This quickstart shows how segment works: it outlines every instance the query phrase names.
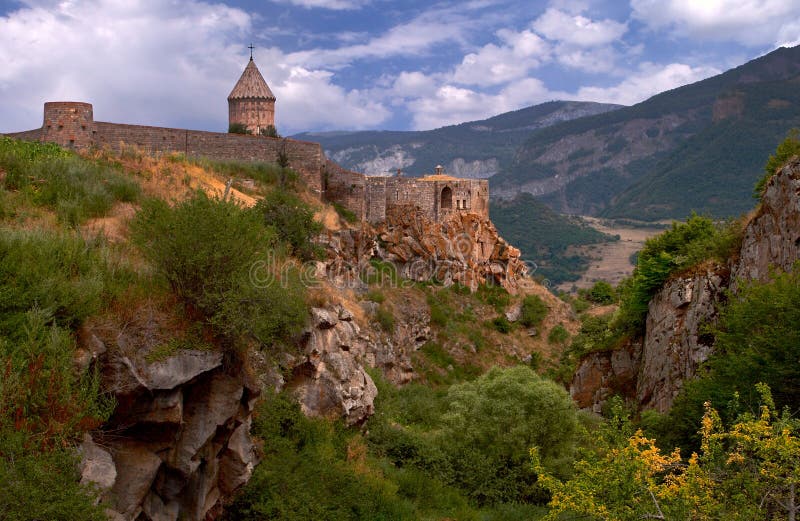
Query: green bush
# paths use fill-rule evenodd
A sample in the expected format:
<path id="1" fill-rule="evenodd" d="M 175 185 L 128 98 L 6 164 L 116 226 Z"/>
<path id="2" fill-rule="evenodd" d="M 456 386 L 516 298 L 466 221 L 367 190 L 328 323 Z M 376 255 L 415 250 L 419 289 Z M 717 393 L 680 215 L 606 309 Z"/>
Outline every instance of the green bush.
<path id="1" fill-rule="evenodd" d="M 489 325 L 495 330 L 503 334 L 508 334 L 513 330 L 513 326 L 505 316 L 502 315 L 489 321 Z"/>
<path id="2" fill-rule="evenodd" d="M 585 294 L 586 299 L 596 304 L 605 305 L 613 304 L 616 300 L 616 293 L 613 287 L 608 282 L 600 280 L 595 283 Z"/>
<path id="3" fill-rule="evenodd" d="M 757 199 L 761 199 L 764 193 L 767 184 L 770 179 L 786 162 L 794 156 L 800 155 L 800 130 L 793 128 L 788 133 L 786 137 L 777 147 L 775 153 L 770 156 L 764 168 L 764 174 L 755 185 L 753 196 Z"/>
<path id="4" fill-rule="evenodd" d="M 388 333 L 394 332 L 395 322 L 394 316 L 391 311 L 380 305 L 376 313 L 376 318 L 382 330 Z"/>
<path id="5" fill-rule="evenodd" d="M 252 433 L 264 440 L 265 455 L 249 482 L 226 510 L 225 519 L 240 521 L 260 521 L 264 519 L 305 521 L 311 519 L 346 520 L 411 520 L 417 518 L 411 505 L 397 497 L 397 486 L 376 472 L 361 472 L 357 470 L 358 461 L 348 462 L 348 450 L 357 440 L 343 428 L 340 422 L 332 423 L 326 420 L 306 418 L 292 398 L 282 395 L 265 398 L 259 407 Z"/>
<path id="6" fill-rule="evenodd" d="M 619 288 L 621 304 L 615 327 L 628 331 L 637 332 L 643 327 L 649 301 L 662 286 L 671 274 L 695 265 L 705 260 L 712 259 L 725 262 L 741 243 L 741 226 L 737 221 L 717 225 L 709 218 L 692 214 L 685 223 L 674 222 L 672 228 L 657 236 L 648 239 L 638 258 L 638 263 L 631 277 L 622 283 Z"/>
<path id="7" fill-rule="evenodd" d="M 520 323 L 526 327 L 538 327 L 542 322 L 549 312 L 549 309 L 539 296 L 535 295 L 527 295 L 523 300 L 521 308 Z"/>
<path id="8" fill-rule="evenodd" d="M 569 332 L 564 328 L 562 324 L 558 324 L 551 329 L 548 335 L 548 343 L 552 344 L 563 345 L 569 340 L 570 336 Z"/>
<path id="9" fill-rule="evenodd" d="M 344 219 L 347 222 L 352 224 L 357 222 L 358 218 L 356 214 L 352 211 L 347 208 L 343 205 L 339 203 L 334 202 L 333 206 L 338 215 Z"/>
<path id="10" fill-rule="evenodd" d="M 504 313 L 510 302 L 510 295 L 502 286 L 495 284 L 482 284 L 477 288 L 476 296 L 480 301 L 495 308 L 498 313 Z"/>
<path id="11" fill-rule="evenodd" d="M 438 439 L 451 468 L 449 478 L 452 484 L 460 488 L 479 504 L 490 504 L 515 501 L 528 502 L 544 499 L 535 484 L 535 477 L 529 463 L 529 451 L 532 446 L 542 447 L 547 467 L 559 473 L 566 472 L 569 466 L 578 429 L 577 412 L 566 391 L 558 385 L 542 378 L 529 368 L 518 366 L 508 369 L 493 369 L 474 381 L 452 386 L 447 395 L 448 408 L 443 417 Z"/>
<path id="12" fill-rule="evenodd" d="M 314 220 L 314 211 L 296 195 L 283 189 L 275 189 L 257 203 L 255 210 L 262 215 L 266 225 L 272 227 L 280 240 L 288 245 L 294 254 L 304 260 L 313 259 L 317 254 L 317 249 L 311 241 L 322 230 L 322 225 Z"/>
<path id="13" fill-rule="evenodd" d="M 106 215 L 116 201 L 131 202 L 139 200 L 141 189 L 136 182 L 110 166 L 84 159 L 74 154 L 63 150 L 54 145 L 17 141 L 7 138 L 0 138 L 0 167 L 7 172 L 2 183 L 7 190 L 24 191 L 33 203 L 55 211 L 60 221 L 72 225 L 78 225 L 87 219 Z"/>
<path id="14" fill-rule="evenodd" d="M 245 124 L 239 123 L 229 123 L 228 133 L 249 135 L 253 132 L 249 130 Z"/>
<path id="15" fill-rule="evenodd" d="M 0 489 L 0 519 L 7 521 L 72 521 L 76 520 L 89 521 L 104 521 L 108 518 L 104 511 L 104 506 L 95 504 L 97 494 L 89 487 L 79 485 L 78 459 L 73 449 L 60 447 L 50 451 L 40 452 L 32 452 L 26 447 L 31 441 L 28 434 L 7 430 L 0 430 L 0 481 L 3 485 Z"/>
<path id="16" fill-rule="evenodd" d="M 267 137 L 277 138 L 281 137 L 277 131 L 274 125 L 269 125 L 259 130 L 259 135 Z"/>
<path id="17" fill-rule="evenodd" d="M 246 209 L 233 202 L 209 198 L 201 191 L 193 197 L 171 208 L 161 200 L 147 200 L 131 223 L 132 239 L 191 311 L 210 322 L 218 332 L 231 339 L 242 337 L 253 339 L 265 347 L 298 331 L 304 322 L 306 314 L 303 289 L 297 273 L 291 270 L 283 270 L 278 279 L 277 259 L 272 249 L 275 243 L 275 231 L 264 224 L 263 209 L 258 207 Z"/>

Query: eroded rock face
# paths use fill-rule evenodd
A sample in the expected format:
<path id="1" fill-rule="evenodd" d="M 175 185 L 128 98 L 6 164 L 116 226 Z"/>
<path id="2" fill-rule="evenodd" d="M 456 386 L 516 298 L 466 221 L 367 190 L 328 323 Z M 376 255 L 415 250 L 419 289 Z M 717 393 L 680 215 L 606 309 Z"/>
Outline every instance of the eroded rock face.
<path id="1" fill-rule="evenodd" d="M 733 280 L 755 280 L 763 282 L 767 280 L 771 268 L 778 268 L 787 272 L 800 257 L 800 161 L 794 161 L 783 168 L 777 175 L 773 176 L 767 186 L 760 210 L 747 226 L 738 260 L 732 270 Z"/>
<path id="2" fill-rule="evenodd" d="M 623 349 L 591 353 L 582 360 L 573 377 L 570 387 L 570 393 L 572 398 L 581 409 L 588 409 L 600 414 L 605 401 L 615 395 L 629 396 L 635 393 L 640 366 L 642 348 L 639 342 L 627 344 Z"/>
<path id="3" fill-rule="evenodd" d="M 102 499 L 109 508 L 110 516 L 131 521 L 164 521 L 213 519 L 222 508 L 221 500 L 249 480 L 257 458 L 249 433 L 254 398 L 260 391 L 240 373 L 224 367 L 222 352 L 181 350 L 163 361 L 147 362 L 143 356 L 126 355 L 116 346 L 99 358 L 104 389 L 114 394 L 118 403 L 113 416 L 104 429 L 109 435 L 99 434 L 107 451 L 100 449 L 90 440 L 86 440 L 80 451 L 83 455 L 82 480 L 96 482 L 105 492 Z"/>
<path id="4" fill-rule="evenodd" d="M 667 411 L 686 380 L 694 378 L 699 367 L 713 352 L 713 338 L 704 333 L 704 327 L 713 324 L 717 317 L 719 305 L 728 293 L 735 296 L 741 283 L 753 280 L 764 282 L 769 280 L 770 270 L 790 270 L 800 258 L 800 161 L 796 160 L 787 165 L 769 181 L 759 210 L 746 226 L 740 252 L 725 266 L 703 266 L 690 275 L 669 279 L 650 302 L 641 352 L 637 357 L 641 359 L 633 391 L 623 395 L 645 408 Z M 572 381 L 571 393 L 582 407 L 597 409 L 611 388 L 604 383 L 616 380 L 617 374 L 610 360 L 614 353 L 597 353 L 586 356 L 581 362 Z"/>
<path id="5" fill-rule="evenodd" d="M 721 266 L 711 266 L 690 276 L 671 279 L 655 296 L 649 304 L 646 322 L 646 332 L 643 345 L 641 368 L 636 391 L 637 402 L 643 407 L 666 412 L 683 386 L 683 381 L 694 377 L 700 365 L 708 359 L 713 349 L 713 337 L 703 333 L 702 327 L 712 324 L 716 320 L 718 306 L 723 298 L 728 279 L 725 268 Z"/>
<path id="6" fill-rule="evenodd" d="M 421 281 L 435 280 L 446 285 L 459 283 L 475 290 L 480 283 L 493 282 L 501 285 L 514 294 L 517 290 L 519 282 L 527 272 L 527 268 L 520 258 L 520 251 L 509 244 L 499 235 L 491 220 L 477 214 L 465 213 L 455 213 L 440 223 L 434 223 L 412 208 L 396 206 L 387 209 L 386 221 L 378 226 L 379 247 L 375 253 L 381 258 L 394 264 L 404 279 Z"/>
<path id="7" fill-rule="evenodd" d="M 314 307 L 311 311 L 311 322 L 304 334 L 303 357 L 293 366 L 291 379 L 287 385 L 299 399 L 303 413 L 312 416 L 343 417 L 348 424 L 356 424 L 362 422 L 374 412 L 373 404 L 378 389 L 361 364 L 366 353 L 368 339 L 362 335 L 351 314 L 345 310 L 328 310 Z"/>

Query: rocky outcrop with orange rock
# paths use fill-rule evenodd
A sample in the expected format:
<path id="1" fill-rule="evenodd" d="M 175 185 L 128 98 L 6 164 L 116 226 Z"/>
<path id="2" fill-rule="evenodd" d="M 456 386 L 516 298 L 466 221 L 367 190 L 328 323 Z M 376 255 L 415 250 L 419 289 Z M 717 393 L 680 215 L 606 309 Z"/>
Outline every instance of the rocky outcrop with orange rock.
<path id="1" fill-rule="evenodd" d="M 800 160 L 794 160 L 782 168 L 768 183 L 760 206 L 745 227 L 741 249 L 724 265 L 705 264 L 697 267 L 690 273 L 679 275 L 668 280 L 649 302 L 644 336 L 632 353 L 630 344 L 618 352 L 589 353 L 579 364 L 570 386 L 570 392 L 580 407 L 599 411 L 604 401 L 615 394 L 621 395 L 643 408 L 663 412 L 669 409 L 685 381 L 695 377 L 700 367 L 713 352 L 714 339 L 706 329 L 717 320 L 719 305 L 730 295 L 735 295 L 741 283 L 751 281 L 767 282 L 771 270 L 790 270 L 800 259 Z"/>
<path id="2" fill-rule="evenodd" d="M 473 213 L 455 213 L 439 223 L 432 222 L 411 206 L 394 206 L 387 210 L 386 221 L 377 227 L 378 246 L 375 253 L 383 260 L 393 263 L 402 277 L 410 280 L 423 281 L 435 280 L 446 285 L 457 283 L 475 289 L 481 282 L 499 284 L 514 294 L 517 290 L 520 279 L 527 273 L 527 267 L 520 259 L 520 251 L 502 239 L 494 225 L 488 218 Z"/>

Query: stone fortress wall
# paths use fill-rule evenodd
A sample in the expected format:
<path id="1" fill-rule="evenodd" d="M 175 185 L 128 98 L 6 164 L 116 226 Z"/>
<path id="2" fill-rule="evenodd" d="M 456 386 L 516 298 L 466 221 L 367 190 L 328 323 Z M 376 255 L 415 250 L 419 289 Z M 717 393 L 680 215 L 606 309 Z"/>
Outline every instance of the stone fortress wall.
<path id="1" fill-rule="evenodd" d="M 53 142 L 66 148 L 81 149 L 92 147 L 108 148 L 118 152 L 127 147 L 136 147 L 149 154 L 181 153 L 189 157 L 206 157 L 211 159 L 277 162 L 281 154 L 285 154 L 291 167 L 299 173 L 303 182 L 322 200 L 339 204 L 353 212 L 361 222 L 378 223 L 385 221 L 387 209 L 396 206 L 416 206 L 430 221 L 441 222 L 454 213 L 475 213 L 488 218 L 488 180 L 460 179 L 444 175 L 440 169 L 436 174 L 420 178 L 396 176 L 370 176 L 347 170 L 326 158 L 320 144 L 292 139 L 102 122 L 94 121 L 92 104 L 79 102 L 47 102 L 44 108 L 43 128 L 6 135 L 13 138 L 32 141 Z"/>

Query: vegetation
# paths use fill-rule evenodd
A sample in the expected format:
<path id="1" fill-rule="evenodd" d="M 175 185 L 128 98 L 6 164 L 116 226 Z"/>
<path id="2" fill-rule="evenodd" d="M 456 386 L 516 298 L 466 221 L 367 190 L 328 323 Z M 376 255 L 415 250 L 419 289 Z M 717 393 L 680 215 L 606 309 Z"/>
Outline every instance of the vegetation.
<path id="1" fill-rule="evenodd" d="M 588 267 L 589 259 L 586 255 L 572 253 L 569 247 L 609 242 L 619 238 L 599 232 L 579 219 L 556 213 L 529 194 L 522 194 L 512 201 L 492 201 L 491 216 L 501 235 L 512 244 L 520 249 L 525 260 L 533 262 L 534 274 L 548 280 L 554 285 L 577 280 Z"/>
<path id="2" fill-rule="evenodd" d="M 317 256 L 317 249 L 311 241 L 322 229 L 322 225 L 314 220 L 314 211 L 295 194 L 285 190 L 275 189 L 257 203 L 255 211 L 263 215 L 264 223 L 273 229 L 278 238 L 290 247 L 291 253 L 302 260 L 309 260 Z"/>
<path id="3" fill-rule="evenodd" d="M 228 133 L 249 135 L 252 134 L 252 131 L 248 129 L 246 125 L 241 123 L 229 123 Z"/>
<path id="4" fill-rule="evenodd" d="M 692 214 L 685 223 L 674 222 L 672 228 L 655 237 L 648 239 L 638 256 L 638 262 L 632 276 L 620 285 L 621 308 L 615 325 L 620 329 L 632 332 L 638 331 L 643 325 L 648 303 L 670 275 L 698 264 L 703 261 L 713 259 L 723 263 L 741 243 L 741 225 L 736 221 L 723 224 L 716 224 L 709 218 Z"/>
<path id="5" fill-rule="evenodd" d="M 650 430 L 666 443 L 693 449 L 698 446 L 698 421 L 706 401 L 728 405 L 719 412 L 727 423 L 733 421 L 740 413 L 756 409 L 760 396 L 754 386 L 761 381 L 774 389 L 774 399 L 778 409 L 788 406 L 793 413 L 800 402 L 800 369 L 795 362 L 800 351 L 800 272 L 794 269 L 792 273 L 776 275 L 768 284 L 751 283 L 742 288 L 737 298 L 733 299 L 722 309 L 718 325 L 709 332 L 715 336 L 715 353 L 707 363 L 707 371 L 699 378 L 688 383 L 676 400 L 670 412 L 664 418 L 650 417 Z"/>
<path id="6" fill-rule="evenodd" d="M 593 286 L 587 290 L 580 292 L 589 302 L 601 305 L 607 305 L 615 303 L 617 300 L 616 292 L 610 283 L 603 280 L 599 280 L 593 284 Z"/>
<path id="7" fill-rule="evenodd" d="M 354 225 L 358 220 L 358 216 L 352 211 L 347 208 L 343 205 L 334 201 L 332 204 L 337 214 L 347 222 Z"/>
<path id="8" fill-rule="evenodd" d="M 550 310 L 538 295 L 526 295 L 522 302 L 519 322 L 526 327 L 538 327 L 547 315 Z"/>
<path id="9" fill-rule="evenodd" d="M 754 192 L 754 197 L 758 199 L 762 198 L 768 182 L 773 175 L 792 157 L 800 155 L 800 130 L 795 128 L 790 130 L 786 137 L 777 147 L 775 153 L 771 155 L 764 167 L 764 174 L 755 185 Z"/>
<path id="10" fill-rule="evenodd" d="M 538 449 L 532 451 L 533 465 L 541 483 L 552 494 L 550 513 L 543 519 L 556 521 L 565 513 L 590 519 L 616 519 L 630 521 L 646 518 L 661 519 L 727 519 L 747 521 L 754 519 L 794 519 L 800 509 L 797 495 L 800 482 L 800 423 L 788 414 L 778 415 L 767 385 L 757 385 L 761 403 L 758 414 L 742 414 L 727 430 L 716 411 L 707 403 L 702 421 L 700 451 L 684 462 L 678 450 L 663 454 L 652 439 L 645 438 L 639 430 L 626 439 L 620 435 L 631 428 L 626 421 L 609 422 L 605 426 L 599 450 L 584 453 L 584 458 L 575 465 L 575 478 L 565 481 L 554 478 L 542 464 Z"/>
<path id="11" fill-rule="evenodd" d="M 276 138 L 280 138 L 281 136 L 277 131 L 276 127 L 272 125 L 268 125 L 268 126 L 260 129 L 259 135 L 267 137 Z"/>
<path id="12" fill-rule="evenodd" d="M 210 198 L 201 191 L 193 197 L 172 207 L 159 200 L 147 200 L 131 224 L 132 239 L 170 285 L 177 296 L 183 300 L 188 310 L 215 327 L 216 331 L 230 341 L 242 338 L 257 342 L 261 347 L 268 347 L 278 340 L 286 340 L 302 326 L 306 313 L 304 294 L 297 272 L 279 269 L 275 248 L 281 238 L 294 248 L 292 241 L 308 230 L 301 229 L 307 210 L 297 207 L 298 218 L 292 208 L 280 207 L 276 214 L 295 227 L 280 234 L 265 224 L 263 214 L 271 208 L 268 203 L 261 203 L 254 208 L 243 208 L 234 202 Z"/>
<path id="13" fill-rule="evenodd" d="M 109 165 L 83 159 L 54 145 L 18 141 L 0 136 L 0 164 L 5 172 L 0 183 L 5 190 L 15 192 L 35 206 L 40 206 L 54 211 L 60 222 L 73 226 L 83 223 L 86 219 L 105 216 L 116 202 L 132 202 L 138 200 L 141 190 L 134 181 Z"/>

